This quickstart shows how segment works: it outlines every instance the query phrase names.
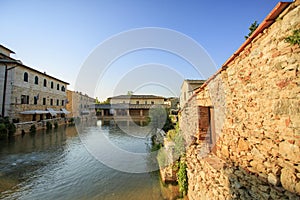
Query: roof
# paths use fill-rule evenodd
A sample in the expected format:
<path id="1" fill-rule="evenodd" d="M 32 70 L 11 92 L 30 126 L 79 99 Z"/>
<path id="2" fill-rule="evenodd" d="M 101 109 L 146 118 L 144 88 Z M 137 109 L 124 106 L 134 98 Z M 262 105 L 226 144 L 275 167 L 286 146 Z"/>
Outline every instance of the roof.
<path id="1" fill-rule="evenodd" d="M 11 53 L 15 54 L 15 52 L 0 44 L 0 47 L 10 52 Z"/>
<path id="2" fill-rule="evenodd" d="M 111 99 L 164 99 L 164 97 L 157 96 L 153 95 L 120 95 L 118 96 L 108 98 Z"/>
<path id="3" fill-rule="evenodd" d="M 45 73 L 39 71 L 33 68 L 27 66 L 23 64 L 22 63 L 21 61 L 14 59 L 10 57 L 8 57 L 4 55 L 4 56 L 8 58 L 6 59 L 0 59 L 0 63 L 5 63 L 16 64 L 23 67 L 36 72 L 43 75 L 53 79 L 59 81 L 68 85 L 70 84 L 57 78 L 49 75 Z M 3 56 L 3 54 L 0 55 Z"/>
<path id="4" fill-rule="evenodd" d="M 194 87 L 194 89 L 196 85 L 196 87 L 199 86 L 199 87 L 204 83 L 205 83 L 206 80 L 197 80 L 185 79 L 182 84 L 181 87 L 181 89 L 184 84 L 185 83 L 186 83 Z"/>
<path id="5" fill-rule="evenodd" d="M 184 81 L 190 84 L 201 84 L 205 82 L 207 80 L 193 80 L 188 79 L 184 80 Z"/>
<path id="6" fill-rule="evenodd" d="M 208 83 L 214 79 L 218 74 L 227 69 L 229 64 L 247 47 L 255 38 L 256 37 L 272 24 L 276 21 L 276 19 L 292 2 L 279 2 L 267 16 L 263 21 L 257 28 L 241 46 L 235 51 L 231 57 L 229 57 L 219 70 L 214 74 L 199 88 L 195 91 L 194 95 L 191 96 L 190 99 L 208 85 Z"/>

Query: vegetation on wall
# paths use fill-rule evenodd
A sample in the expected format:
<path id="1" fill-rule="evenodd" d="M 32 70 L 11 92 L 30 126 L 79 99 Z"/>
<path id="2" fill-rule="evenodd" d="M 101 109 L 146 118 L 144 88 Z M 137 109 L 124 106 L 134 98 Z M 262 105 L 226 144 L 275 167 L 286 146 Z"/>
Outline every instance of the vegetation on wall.
<path id="1" fill-rule="evenodd" d="M 13 135 L 16 131 L 16 127 L 15 127 L 14 123 L 10 122 L 9 118 L 7 117 L 3 117 L 5 118 L 0 118 L 0 137 L 3 139 Z"/>
<path id="2" fill-rule="evenodd" d="M 33 123 L 33 125 L 31 125 L 30 129 L 30 133 L 34 134 L 35 132 L 36 134 L 36 127 Z"/>
<path id="3" fill-rule="evenodd" d="M 58 122 L 56 120 L 54 123 L 54 129 L 57 129 L 58 127 Z"/>
<path id="4" fill-rule="evenodd" d="M 49 121 L 47 121 L 46 124 L 46 128 L 47 130 L 51 130 L 52 128 L 52 123 Z"/>
<path id="5" fill-rule="evenodd" d="M 186 170 L 187 166 L 185 162 L 181 161 L 179 163 L 179 169 L 177 175 L 177 179 L 179 187 L 179 190 L 182 195 L 186 195 L 187 193 L 188 187 L 188 183 L 187 172 Z"/>
<path id="6" fill-rule="evenodd" d="M 285 41 L 293 45 L 294 45 L 298 44 L 300 47 L 300 29 L 295 29 L 297 30 L 293 30 L 293 34 L 285 38 Z"/>

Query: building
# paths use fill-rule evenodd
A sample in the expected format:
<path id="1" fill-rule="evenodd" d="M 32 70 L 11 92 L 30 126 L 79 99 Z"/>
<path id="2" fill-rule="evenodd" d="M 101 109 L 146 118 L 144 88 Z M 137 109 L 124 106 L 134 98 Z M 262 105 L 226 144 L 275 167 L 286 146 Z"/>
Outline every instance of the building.
<path id="1" fill-rule="evenodd" d="M 120 117 L 134 117 L 141 118 L 148 117 L 149 115 L 149 111 L 152 106 L 159 105 L 165 107 L 164 100 L 165 98 L 163 97 L 151 95 L 120 95 L 114 97 L 108 98 L 110 104 L 106 104 L 102 105 L 100 104 L 96 105 L 96 107 L 99 111 L 99 115 L 103 117 L 109 116 Z"/>
<path id="2" fill-rule="evenodd" d="M 185 80 L 184 80 L 181 87 L 180 102 L 180 107 L 183 107 L 190 97 L 194 94 L 194 90 L 200 87 L 205 81 L 206 80 L 191 80 L 187 79 Z"/>
<path id="3" fill-rule="evenodd" d="M 90 98 L 87 94 L 83 94 L 80 92 L 67 90 L 67 97 L 68 101 L 66 105 L 67 110 L 71 111 L 70 112 L 69 117 L 78 117 L 82 118 L 87 117 L 94 117 L 96 114 L 94 104 L 95 106 L 95 99 L 91 97 Z"/>
<path id="4" fill-rule="evenodd" d="M 300 168 L 300 111 L 299 107 L 300 97 L 300 71 L 299 67 L 300 59 L 300 43 L 294 44 L 286 42 L 285 38 L 289 37 L 300 28 L 300 0 L 292 2 L 279 2 L 252 34 L 228 60 L 224 63 L 220 69 L 199 88 L 195 90 L 193 95 L 181 109 L 180 114 L 180 128 L 187 142 L 186 151 L 186 156 L 188 183 L 188 199 L 300 199 L 300 180 L 299 176 Z"/>
<path id="5" fill-rule="evenodd" d="M 8 116 L 16 122 L 18 121 L 22 122 L 31 121 L 40 121 L 44 119 L 63 117 L 69 112 L 65 109 L 67 96 L 66 92 L 68 83 L 57 78 L 49 75 L 45 73 L 24 65 L 21 61 L 13 59 L 10 54 L 15 53 L 0 44 L 0 91 L 2 98 L 0 99 L 1 109 L 1 116 Z"/>

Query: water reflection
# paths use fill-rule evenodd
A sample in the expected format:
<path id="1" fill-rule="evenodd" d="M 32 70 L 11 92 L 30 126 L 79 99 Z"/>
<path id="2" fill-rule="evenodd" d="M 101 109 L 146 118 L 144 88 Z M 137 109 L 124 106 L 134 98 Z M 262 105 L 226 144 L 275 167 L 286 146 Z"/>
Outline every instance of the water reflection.
<path id="1" fill-rule="evenodd" d="M 98 122 L 97 124 L 102 126 L 86 126 L 83 124 L 77 127 L 60 127 L 56 130 L 38 132 L 34 135 L 26 134 L 24 137 L 18 136 L 11 140 L 0 141 L 0 198 L 3 199 L 134 199 L 163 199 L 160 188 L 158 172 L 135 174 L 121 172 L 108 167 L 97 160 L 87 151 L 81 140 L 85 138 L 90 138 L 95 137 L 99 142 L 99 131 L 108 136 L 114 143 L 119 145 L 126 150 L 138 152 L 147 152 L 149 149 L 145 140 L 127 135 L 121 132 L 119 128 L 113 125 L 112 122 Z M 81 137 L 78 137 L 77 128 L 81 133 Z"/>

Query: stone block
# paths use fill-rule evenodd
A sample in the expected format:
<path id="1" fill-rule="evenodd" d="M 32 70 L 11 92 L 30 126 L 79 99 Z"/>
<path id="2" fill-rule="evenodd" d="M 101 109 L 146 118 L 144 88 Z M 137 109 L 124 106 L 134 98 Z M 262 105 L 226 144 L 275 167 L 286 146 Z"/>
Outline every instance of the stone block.
<path id="1" fill-rule="evenodd" d="M 297 181 L 296 183 L 297 177 L 296 179 L 295 171 L 291 169 L 287 168 L 283 168 L 281 171 L 281 173 L 280 180 L 283 187 L 287 190 L 293 193 L 296 192 L 296 188 L 295 188 Z"/>
<path id="2" fill-rule="evenodd" d="M 268 175 L 268 182 L 272 184 L 273 185 L 278 186 L 280 182 L 280 177 L 277 176 L 271 173 L 269 174 Z"/>
<path id="3" fill-rule="evenodd" d="M 285 158 L 296 163 L 299 163 L 300 161 L 300 150 L 298 145 L 294 144 L 292 144 L 288 141 L 284 141 L 279 144 L 279 153 Z"/>

